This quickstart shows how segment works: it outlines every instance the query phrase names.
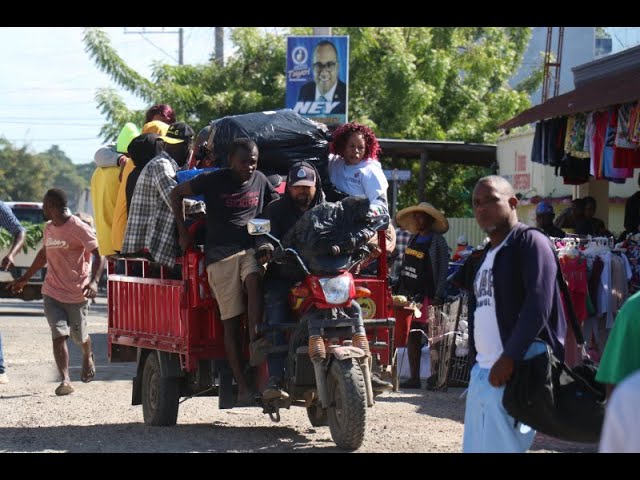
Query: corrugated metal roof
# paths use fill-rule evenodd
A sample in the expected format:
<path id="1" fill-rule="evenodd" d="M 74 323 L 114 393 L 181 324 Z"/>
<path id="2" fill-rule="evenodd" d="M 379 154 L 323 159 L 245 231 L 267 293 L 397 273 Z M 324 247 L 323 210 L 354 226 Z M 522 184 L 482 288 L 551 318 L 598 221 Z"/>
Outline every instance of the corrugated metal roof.
<path id="1" fill-rule="evenodd" d="M 636 65 L 634 69 L 586 83 L 567 93 L 550 99 L 543 103 L 524 111 L 515 117 L 501 124 L 498 128 L 508 129 L 524 125 L 545 119 L 601 109 L 614 105 L 640 100 L 640 65 Z"/>
<path id="2" fill-rule="evenodd" d="M 638 68 L 640 64 L 640 46 L 636 46 L 611 55 L 606 56 L 577 66 L 572 68 L 574 80 L 574 84 L 576 88 L 595 80 Z"/>
<path id="3" fill-rule="evenodd" d="M 496 162 L 496 144 L 482 144 L 448 141 L 405 140 L 391 139 L 377 139 L 382 149 L 382 156 L 386 156 L 413 159 L 419 159 L 423 152 L 427 152 L 429 161 L 435 161 L 452 164 L 471 165 L 490 167 Z"/>

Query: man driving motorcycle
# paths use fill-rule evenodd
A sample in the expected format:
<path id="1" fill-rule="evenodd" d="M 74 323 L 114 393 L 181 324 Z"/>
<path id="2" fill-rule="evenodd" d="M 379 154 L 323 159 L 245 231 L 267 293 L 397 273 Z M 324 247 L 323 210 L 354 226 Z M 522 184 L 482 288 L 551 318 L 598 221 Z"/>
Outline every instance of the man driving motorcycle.
<path id="1" fill-rule="evenodd" d="M 284 196 L 268 205 L 260 217 L 271 221 L 271 233 L 277 238 L 282 238 L 308 210 L 325 201 L 319 173 L 311 163 L 300 160 L 292 165 L 288 174 Z M 285 262 L 281 263 L 272 262 L 268 266 L 264 279 L 265 299 L 264 304 L 265 324 L 269 326 L 282 323 L 293 323 L 288 303 L 288 294 L 291 287 L 304 278 L 304 273 L 298 265 Z M 268 353 L 267 361 L 270 378 L 263 393 L 263 400 L 288 399 L 288 394 L 282 390 L 282 382 L 285 368 L 286 352 Z M 276 246 L 267 236 L 257 236 L 256 241 L 256 258 L 259 264 L 264 264 L 271 260 Z M 273 346 L 285 345 L 286 341 L 283 332 L 275 329 L 265 335 Z"/>
<path id="2" fill-rule="evenodd" d="M 293 164 L 289 172 L 284 196 L 267 207 L 261 217 L 271 221 L 271 234 L 278 238 L 283 238 L 306 212 L 316 206 L 325 202 L 325 198 L 321 188 L 321 179 L 316 169 L 305 160 Z M 288 303 L 288 295 L 292 285 L 304 279 L 304 273 L 295 262 L 289 263 L 285 259 L 280 263 L 273 262 L 269 264 L 265 277 L 265 298 L 264 309 L 266 326 L 292 322 L 291 314 Z M 263 394 L 263 400 L 285 399 L 289 396 L 282 388 L 286 357 L 285 351 L 268 354 L 267 359 L 269 374 L 269 380 Z M 256 257 L 259 263 L 264 264 L 273 258 L 275 246 L 267 236 L 258 236 L 256 240 Z M 275 329 L 266 335 L 270 339 L 273 346 L 281 346 L 287 343 L 282 331 Z M 389 389 L 393 386 L 382 380 L 375 374 L 372 379 L 372 387 L 377 393 Z"/>

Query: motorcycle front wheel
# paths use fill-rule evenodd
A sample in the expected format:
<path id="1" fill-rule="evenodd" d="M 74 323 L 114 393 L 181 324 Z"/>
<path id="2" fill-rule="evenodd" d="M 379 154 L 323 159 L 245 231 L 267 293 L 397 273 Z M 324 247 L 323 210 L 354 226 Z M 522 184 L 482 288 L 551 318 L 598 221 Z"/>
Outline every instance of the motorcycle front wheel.
<path id="1" fill-rule="evenodd" d="M 355 450 L 361 446 L 364 438 L 366 418 L 366 395 L 364 377 L 357 360 L 350 358 L 341 361 L 335 360 L 331 364 L 327 380 L 327 385 L 330 405 L 327 410 L 328 422 L 332 437 L 337 446 L 344 449 Z"/>

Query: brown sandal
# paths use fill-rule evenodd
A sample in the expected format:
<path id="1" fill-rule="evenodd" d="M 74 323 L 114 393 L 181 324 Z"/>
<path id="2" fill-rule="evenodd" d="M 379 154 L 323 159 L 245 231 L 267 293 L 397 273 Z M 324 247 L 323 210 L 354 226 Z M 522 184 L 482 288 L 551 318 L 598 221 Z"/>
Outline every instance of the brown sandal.
<path id="1" fill-rule="evenodd" d="M 81 375 L 81 381 L 84 383 L 88 383 L 90 382 L 94 379 L 96 372 L 95 366 L 94 355 L 92 351 L 90 358 L 90 367 L 87 369 L 83 368 Z"/>
<path id="2" fill-rule="evenodd" d="M 65 382 L 63 382 L 55 389 L 55 394 L 59 396 L 69 395 L 75 391 L 74 387 L 69 383 Z"/>

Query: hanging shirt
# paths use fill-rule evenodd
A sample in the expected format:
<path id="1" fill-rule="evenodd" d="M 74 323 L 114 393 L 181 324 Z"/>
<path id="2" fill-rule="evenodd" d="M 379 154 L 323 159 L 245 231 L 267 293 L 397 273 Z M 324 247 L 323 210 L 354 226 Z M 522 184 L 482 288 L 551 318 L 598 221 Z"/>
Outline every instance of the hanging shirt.
<path id="1" fill-rule="evenodd" d="M 624 183 L 624 179 L 633 177 L 633 168 L 616 168 L 614 165 L 615 161 L 614 158 L 616 153 L 615 144 L 617 129 L 617 110 L 614 108 L 610 108 L 607 126 L 605 133 L 605 141 L 603 149 L 602 161 L 603 165 L 603 173 L 605 177 L 617 183 Z M 618 151 L 619 156 L 623 155 L 625 151 Z"/>
<path id="2" fill-rule="evenodd" d="M 600 286 L 598 290 L 598 300 L 597 309 L 599 314 L 606 314 L 606 328 L 612 328 L 614 320 L 614 314 L 612 311 L 611 286 L 611 252 L 606 252 L 598 255 L 602 261 L 604 266 L 600 278 Z"/>
<path id="3" fill-rule="evenodd" d="M 618 110 L 617 126 L 615 138 L 615 146 L 619 148 L 628 149 L 636 149 L 638 146 L 629 140 L 629 130 L 630 114 L 634 103 L 629 103 L 620 106 Z M 613 165 L 617 167 L 619 165 Z"/>
<path id="4" fill-rule="evenodd" d="M 590 149 L 591 159 L 591 167 L 590 174 L 596 179 L 603 179 L 602 156 L 605 143 L 606 130 L 608 125 L 609 115 L 608 111 L 603 111 L 601 112 L 593 112 L 593 134 L 590 139 L 591 141 Z"/>
<path id="5" fill-rule="evenodd" d="M 565 145 L 565 152 L 576 158 L 589 158 L 589 152 L 584 150 L 584 145 L 586 129 L 586 115 L 583 113 L 579 113 L 574 116 L 570 116 L 567 120 L 567 129 Z"/>
<path id="6" fill-rule="evenodd" d="M 563 255 L 559 259 L 563 276 L 568 285 L 569 294 L 578 320 L 581 324 L 587 317 L 587 303 L 586 299 L 588 294 L 587 267 L 586 259 L 579 256 L 573 258 L 567 255 Z"/>
<path id="7" fill-rule="evenodd" d="M 621 257 L 612 253 L 611 258 L 611 306 L 614 314 L 618 312 L 627 298 L 628 296 L 628 279 L 625 270 L 625 265 Z"/>

